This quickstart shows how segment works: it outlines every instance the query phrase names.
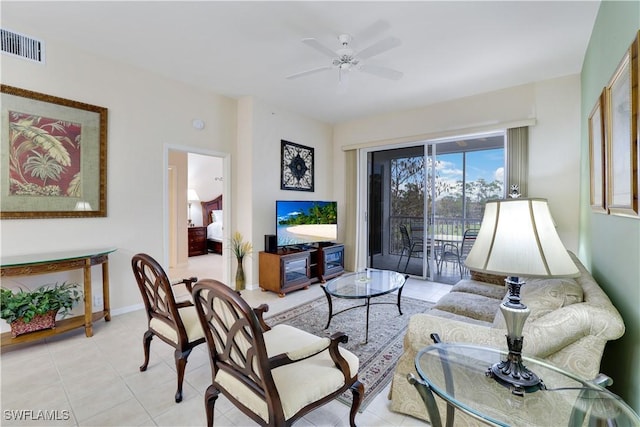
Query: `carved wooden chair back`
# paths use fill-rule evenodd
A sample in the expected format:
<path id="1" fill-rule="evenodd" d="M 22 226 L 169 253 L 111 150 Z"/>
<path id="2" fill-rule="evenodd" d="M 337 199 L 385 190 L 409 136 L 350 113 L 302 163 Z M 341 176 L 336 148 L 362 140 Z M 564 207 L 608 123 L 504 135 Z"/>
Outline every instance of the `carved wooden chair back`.
<path id="1" fill-rule="evenodd" d="M 208 425 L 212 427 L 215 401 L 221 392 L 237 407 L 260 425 L 287 426 L 315 407 L 325 404 L 350 387 L 354 395 L 351 418 L 352 423 L 362 398 L 363 387 L 357 380 L 357 358 L 351 354 L 352 369 L 356 371 L 351 375 L 347 360 L 339 356 L 335 365 L 329 363 L 330 370 L 340 373 L 343 386 L 319 398 L 313 384 L 325 379 L 313 379 L 310 386 L 299 378 L 288 378 L 281 370 L 277 379 L 274 374 L 274 368 L 287 369 L 294 364 L 299 364 L 298 373 L 304 375 L 306 363 L 312 369 L 317 368 L 318 362 L 313 359 L 323 352 L 338 352 L 337 342 L 347 338 L 344 334 L 335 339 L 320 338 L 290 326 L 278 325 L 273 329 L 266 324 L 262 317 L 269 307 L 264 304 L 252 310 L 240 295 L 219 281 L 204 278 L 193 287 L 194 300 L 209 349 L 212 374 L 212 384 L 205 393 L 205 401 Z M 301 353 L 296 351 L 281 353 L 282 346 L 291 348 L 302 347 L 297 337 L 302 341 L 311 339 L 315 343 L 304 348 Z M 315 394 L 315 398 L 304 397 L 304 404 L 300 406 L 301 395 Z"/>

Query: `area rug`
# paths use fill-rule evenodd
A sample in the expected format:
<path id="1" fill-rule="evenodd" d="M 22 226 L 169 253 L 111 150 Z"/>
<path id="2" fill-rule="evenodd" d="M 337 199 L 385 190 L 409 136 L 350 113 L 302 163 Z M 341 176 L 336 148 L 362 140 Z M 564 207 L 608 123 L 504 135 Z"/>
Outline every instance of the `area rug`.
<path id="1" fill-rule="evenodd" d="M 328 304 L 325 296 L 316 299 L 266 319 L 266 323 L 272 326 L 282 323 L 296 327 L 319 336 L 328 336 L 338 331 L 343 332 L 349 337 L 348 343 L 341 345 L 359 357 L 360 367 L 358 377 L 366 389 L 360 411 L 364 410 L 371 401 L 391 380 L 393 371 L 403 350 L 403 338 L 410 318 L 413 314 L 425 312 L 432 307 L 433 303 L 402 296 L 401 308 L 404 315 L 400 315 L 396 305 L 397 295 L 391 294 L 371 299 L 368 343 L 364 343 L 365 333 L 366 307 L 357 308 L 340 314 L 332 318 L 329 328 L 324 330 L 328 317 Z M 363 304 L 365 300 L 352 300 L 333 298 L 333 314 L 353 305 Z M 350 406 L 353 399 L 349 390 L 337 399 Z M 395 305 L 381 305 L 372 303 L 389 302 Z"/>

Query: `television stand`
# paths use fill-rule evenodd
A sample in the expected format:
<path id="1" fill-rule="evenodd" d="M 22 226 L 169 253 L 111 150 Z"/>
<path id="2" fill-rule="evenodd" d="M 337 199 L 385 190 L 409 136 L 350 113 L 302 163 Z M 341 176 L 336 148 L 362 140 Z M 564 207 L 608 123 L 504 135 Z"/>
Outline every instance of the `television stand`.
<path id="1" fill-rule="evenodd" d="M 344 244 L 325 243 L 306 249 L 291 246 L 279 248 L 277 253 L 259 252 L 259 284 L 262 290 L 276 292 L 281 298 L 287 293 L 295 290 L 307 288 L 313 283 L 324 282 L 343 273 L 344 269 Z"/>

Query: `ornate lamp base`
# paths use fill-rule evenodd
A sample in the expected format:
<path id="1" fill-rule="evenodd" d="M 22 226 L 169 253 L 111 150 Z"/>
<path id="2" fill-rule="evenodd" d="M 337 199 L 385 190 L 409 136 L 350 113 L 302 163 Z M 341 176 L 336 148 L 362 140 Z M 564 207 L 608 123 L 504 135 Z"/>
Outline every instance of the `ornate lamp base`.
<path id="1" fill-rule="evenodd" d="M 505 281 L 509 287 L 509 300 L 501 304 L 500 308 L 505 319 L 508 333 L 506 337 L 509 351 L 506 361 L 498 362 L 487 369 L 486 375 L 492 377 L 501 384 L 509 388 L 514 395 L 523 396 L 525 392 L 533 392 L 545 387 L 541 379 L 534 373 L 530 371 L 523 365 L 522 360 L 523 337 L 522 333 L 524 324 L 529 314 L 529 310 L 520 300 L 520 288 L 524 283 L 516 277 L 508 277 Z"/>
<path id="2" fill-rule="evenodd" d="M 522 336 L 513 340 L 508 338 L 509 348 L 510 350 L 506 361 L 502 361 L 494 364 L 487 370 L 486 375 L 491 377 L 501 384 L 511 389 L 512 394 L 519 396 L 545 388 L 543 381 L 534 373 L 526 368 L 522 362 L 520 351 L 512 351 L 512 343 L 519 343 L 522 348 Z"/>

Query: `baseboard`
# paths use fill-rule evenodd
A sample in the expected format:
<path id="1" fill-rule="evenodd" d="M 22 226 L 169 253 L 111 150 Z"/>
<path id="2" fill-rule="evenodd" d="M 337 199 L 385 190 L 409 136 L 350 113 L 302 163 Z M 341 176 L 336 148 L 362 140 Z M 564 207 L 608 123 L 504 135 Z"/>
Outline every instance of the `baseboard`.
<path id="1" fill-rule="evenodd" d="M 145 304 L 141 303 L 139 304 L 133 305 L 111 310 L 111 315 L 116 316 L 139 310 L 144 309 L 144 305 Z"/>

